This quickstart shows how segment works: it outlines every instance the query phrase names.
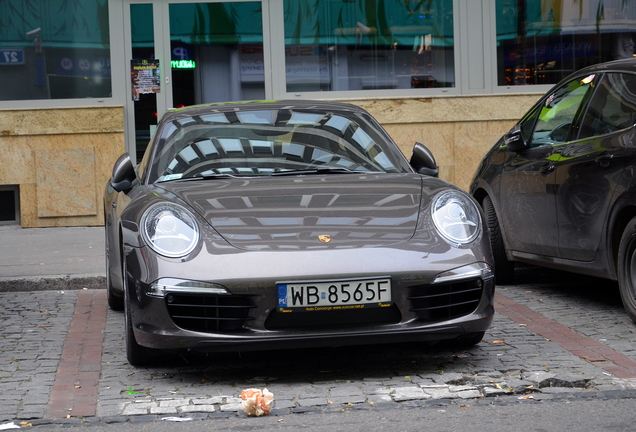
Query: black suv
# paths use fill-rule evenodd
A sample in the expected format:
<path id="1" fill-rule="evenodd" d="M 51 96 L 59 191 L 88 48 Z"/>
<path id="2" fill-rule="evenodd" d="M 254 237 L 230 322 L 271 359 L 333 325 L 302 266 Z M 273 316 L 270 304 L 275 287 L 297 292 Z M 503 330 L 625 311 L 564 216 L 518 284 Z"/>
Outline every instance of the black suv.
<path id="1" fill-rule="evenodd" d="M 624 306 L 632 319 L 636 322 L 636 127 L 636 58 L 600 64 L 582 69 L 560 82 L 541 98 L 510 131 L 503 136 L 481 161 L 469 191 L 483 207 L 489 224 L 498 282 L 504 284 L 513 282 L 514 260 L 606 278 L 618 281 Z"/>

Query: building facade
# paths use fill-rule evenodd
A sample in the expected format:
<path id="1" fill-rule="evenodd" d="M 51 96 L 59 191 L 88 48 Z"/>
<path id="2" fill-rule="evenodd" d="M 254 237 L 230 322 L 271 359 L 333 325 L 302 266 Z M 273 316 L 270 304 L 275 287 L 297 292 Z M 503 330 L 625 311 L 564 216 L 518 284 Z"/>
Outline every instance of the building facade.
<path id="1" fill-rule="evenodd" d="M 216 102 L 264 99 L 327 99 L 357 104 L 375 115 L 409 158 L 414 141 L 421 141 L 435 153 L 441 177 L 466 189 L 481 157 L 546 90 L 573 71 L 593 63 L 634 56 L 633 36 L 636 31 L 636 0 L 144 0 L 0 0 L 0 224 L 20 224 L 24 227 L 103 225 L 102 192 L 116 158 L 125 151 L 140 159 L 159 119 L 171 107 Z"/>

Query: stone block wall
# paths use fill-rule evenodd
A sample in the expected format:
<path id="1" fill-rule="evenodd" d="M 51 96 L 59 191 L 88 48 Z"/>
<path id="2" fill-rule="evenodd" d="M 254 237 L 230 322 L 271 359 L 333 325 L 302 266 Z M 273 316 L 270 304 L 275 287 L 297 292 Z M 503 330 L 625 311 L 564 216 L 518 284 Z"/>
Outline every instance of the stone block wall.
<path id="1" fill-rule="evenodd" d="M 0 110 L 0 185 L 19 185 L 20 220 L 22 227 L 78 226 L 103 225 L 102 195 L 107 180 L 110 176 L 113 164 L 119 155 L 124 152 L 124 120 L 123 107 L 97 107 Z"/>

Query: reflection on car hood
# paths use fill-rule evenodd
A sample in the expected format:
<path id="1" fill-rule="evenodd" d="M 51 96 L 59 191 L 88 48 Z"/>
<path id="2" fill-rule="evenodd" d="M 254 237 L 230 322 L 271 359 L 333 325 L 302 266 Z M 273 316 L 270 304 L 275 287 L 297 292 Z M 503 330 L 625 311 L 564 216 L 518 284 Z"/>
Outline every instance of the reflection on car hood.
<path id="1" fill-rule="evenodd" d="M 245 178 L 204 180 L 184 182 L 161 183 L 162 188 L 180 197 L 209 222 L 212 227 L 235 247 L 254 250 L 265 249 L 307 249 L 363 247 L 393 244 L 406 241 L 413 236 L 417 224 L 421 195 L 421 177 L 413 174 L 345 174 L 268 178 Z"/>

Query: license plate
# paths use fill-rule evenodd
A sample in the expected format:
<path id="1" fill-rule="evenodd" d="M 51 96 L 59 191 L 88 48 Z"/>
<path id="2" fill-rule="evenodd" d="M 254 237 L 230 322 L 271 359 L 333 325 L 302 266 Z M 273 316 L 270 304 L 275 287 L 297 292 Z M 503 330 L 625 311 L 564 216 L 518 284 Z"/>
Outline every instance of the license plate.
<path id="1" fill-rule="evenodd" d="M 389 307 L 391 303 L 391 279 L 386 277 L 381 279 L 372 279 L 341 281 L 319 282 L 301 282 L 281 283 L 277 285 L 278 291 L 278 311 L 283 312 L 303 312 L 359 309 L 373 307 Z"/>

